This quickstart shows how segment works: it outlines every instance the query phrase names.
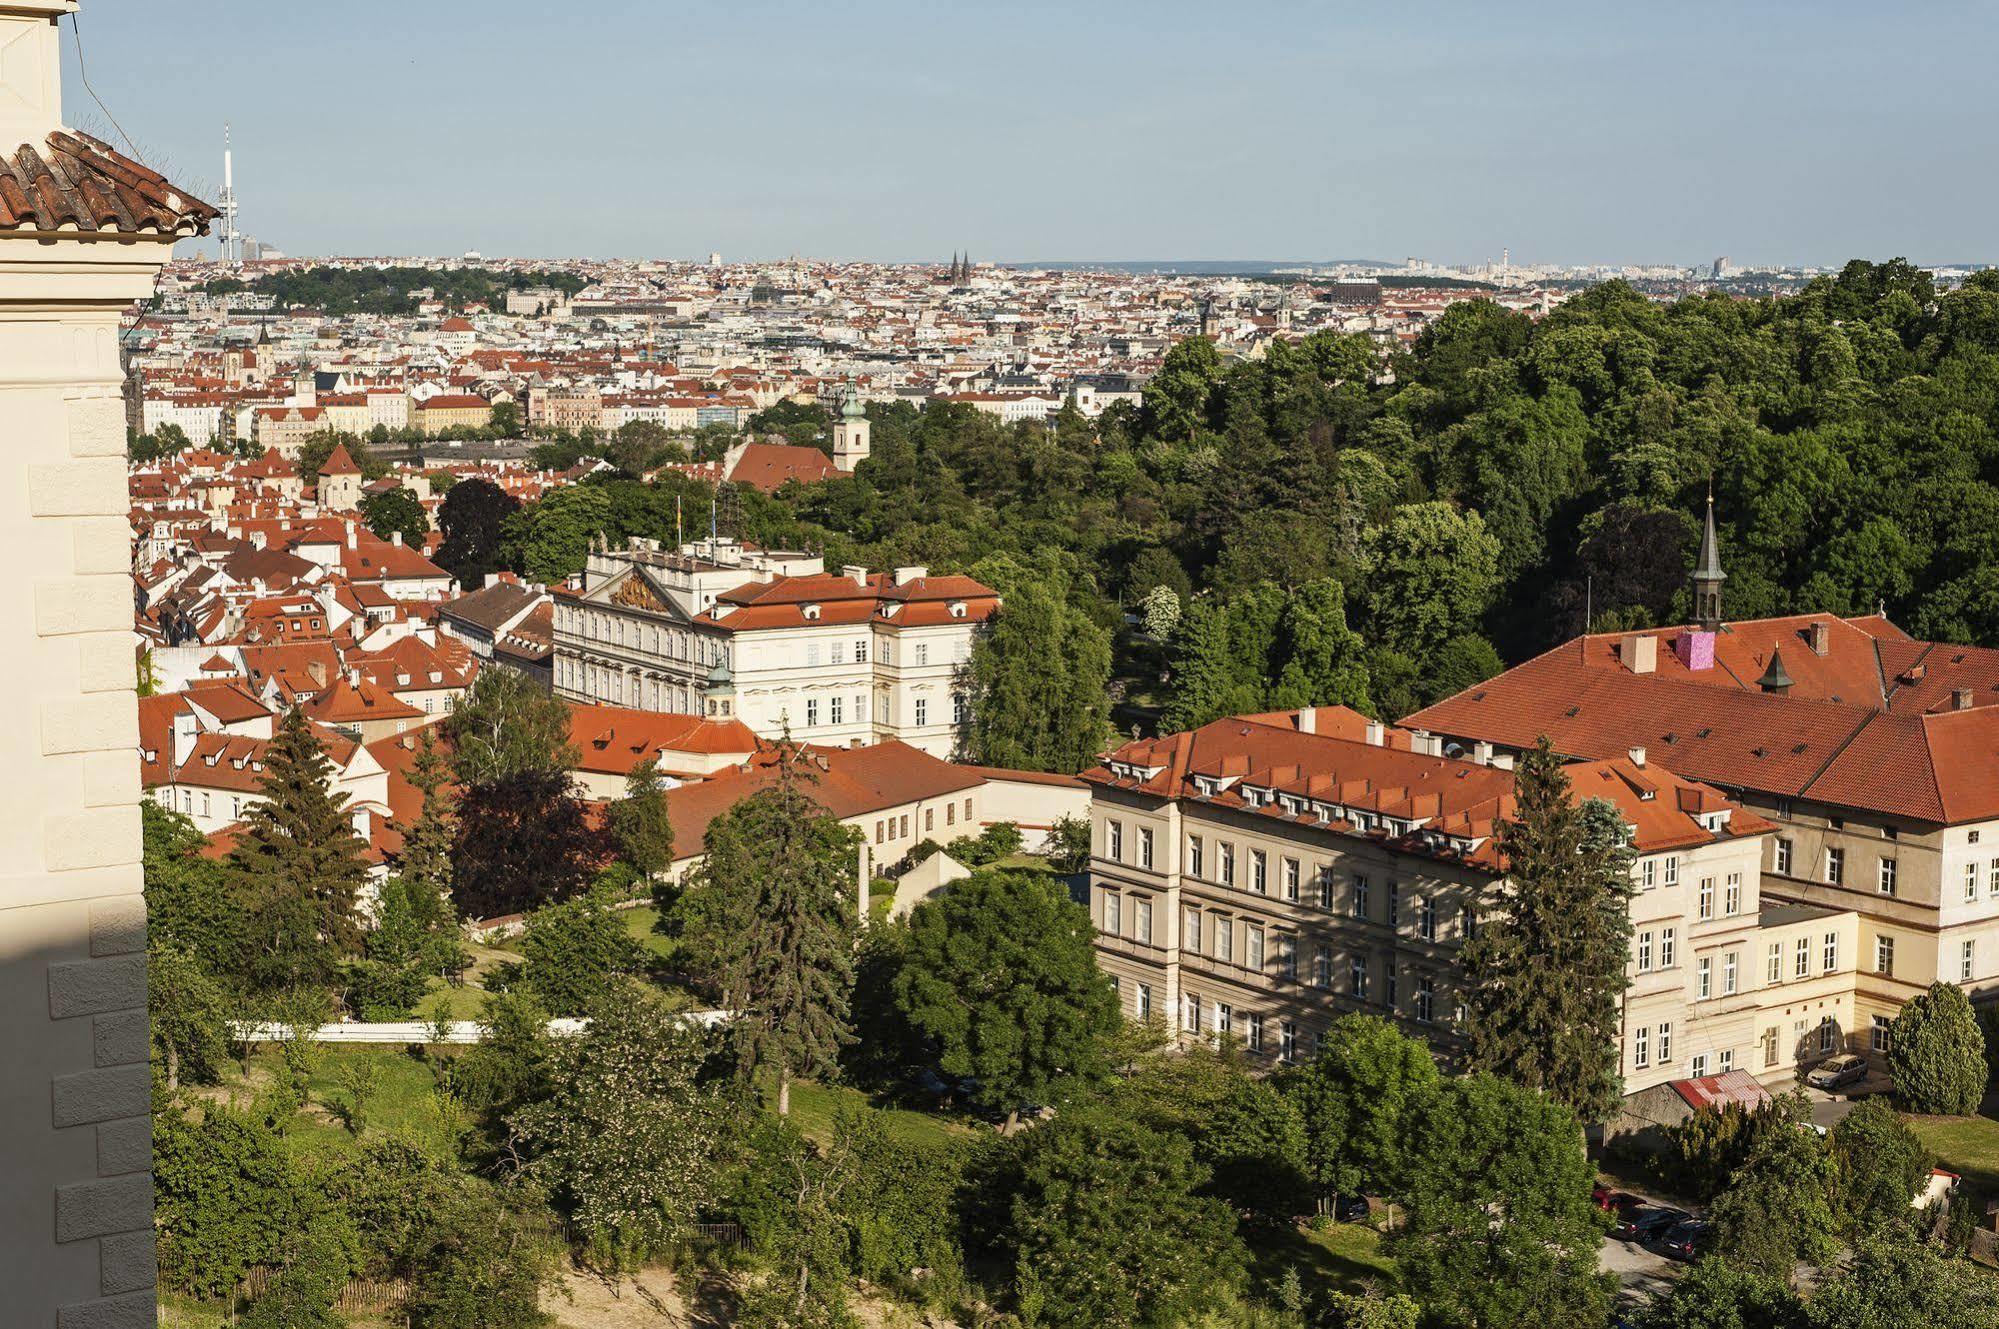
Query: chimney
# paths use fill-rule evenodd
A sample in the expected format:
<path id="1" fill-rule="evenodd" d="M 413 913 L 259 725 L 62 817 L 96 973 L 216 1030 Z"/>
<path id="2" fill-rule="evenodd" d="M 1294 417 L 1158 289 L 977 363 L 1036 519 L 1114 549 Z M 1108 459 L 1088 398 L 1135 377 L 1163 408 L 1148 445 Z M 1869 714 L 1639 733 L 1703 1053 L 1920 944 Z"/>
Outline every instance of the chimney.
<path id="1" fill-rule="evenodd" d="M 842 565 L 841 574 L 852 579 L 858 587 L 866 587 L 868 572 L 866 567 L 858 565 Z"/>
<path id="2" fill-rule="evenodd" d="M 1973 693 L 1969 687 L 1959 687 L 1952 690 L 1952 710 L 1966 710 L 1971 708 Z"/>
<path id="3" fill-rule="evenodd" d="M 1475 740 L 1472 749 L 1472 759 L 1476 764 L 1488 766 L 1492 764 L 1493 752 L 1492 744 L 1486 740 Z"/>
<path id="4" fill-rule="evenodd" d="M 1637 745 L 1629 748 L 1627 754 L 1632 765 L 1642 769 L 1646 766 L 1647 750 L 1643 745 Z"/>
<path id="5" fill-rule="evenodd" d="M 1809 631 L 1809 640 L 1810 648 L 1814 654 L 1823 657 L 1829 653 L 1829 624 L 1823 620 L 1816 620 L 1811 623 Z"/>
<path id="6" fill-rule="evenodd" d="M 307 672 L 317 687 L 324 688 L 327 682 L 328 672 L 323 661 L 314 660 L 307 663 Z"/>
<path id="7" fill-rule="evenodd" d="M 1650 674 L 1656 672 L 1658 642 L 1656 636 L 1640 634 L 1626 637 L 1619 642 L 1618 652 L 1620 661 L 1633 675 Z"/>
<path id="8" fill-rule="evenodd" d="M 1385 725 L 1379 720 L 1370 720 L 1367 724 L 1365 732 L 1365 740 L 1368 745 L 1375 746 L 1383 746 L 1385 742 Z"/>
<path id="9" fill-rule="evenodd" d="M 60 43 L 56 20 L 76 7 L 68 0 L 9 0 L 0 14 L 0 50 L 7 51 L 7 97 L 0 99 L 0 141 L 9 145 L 40 144 L 61 122 Z"/>
<path id="10" fill-rule="evenodd" d="M 358 548 L 358 521 L 347 524 L 345 530 L 347 547 L 351 550 Z"/>
<path id="11" fill-rule="evenodd" d="M 189 757 L 196 735 L 196 721 L 192 711 L 176 711 L 173 724 L 171 760 L 174 767 L 178 768 Z"/>
<path id="12" fill-rule="evenodd" d="M 391 543 L 398 547 L 404 545 L 404 533 L 399 529 L 392 531 Z"/>
<path id="13" fill-rule="evenodd" d="M 1295 726 L 1298 732 L 1309 734 L 1316 734 L 1316 707 L 1302 707 L 1296 713 L 1296 722 Z"/>
<path id="14" fill-rule="evenodd" d="M 899 587 L 916 580 L 927 578 L 928 574 L 927 566 L 907 566 L 894 568 L 894 584 Z"/>

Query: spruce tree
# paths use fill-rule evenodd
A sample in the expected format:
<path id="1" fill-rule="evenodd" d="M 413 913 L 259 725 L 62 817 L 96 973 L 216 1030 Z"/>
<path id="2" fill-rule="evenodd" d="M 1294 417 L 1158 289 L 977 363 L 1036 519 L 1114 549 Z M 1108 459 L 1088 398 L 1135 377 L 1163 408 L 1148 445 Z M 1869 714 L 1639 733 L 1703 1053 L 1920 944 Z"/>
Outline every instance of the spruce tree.
<path id="1" fill-rule="evenodd" d="M 776 783 L 735 804 L 711 824 L 706 837 L 706 857 L 680 902 L 689 961 L 713 982 L 726 1009 L 743 1013 L 731 1025 L 738 1075 L 747 1082 L 764 1071 L 776 1074 L 778 1113 L 788 1114 L 791 1078 L 833 1071 L 841 1048 L 851 1041 L 850 1014 L 858 908 L 856 898 L 859 833 L 831 816 L 808 792 L 810 757 L 787 744 L 781 750 Z"/>
<path id="2" fill-rule="evenodd" d="M 247 973 L 254 986 L 265 990 L 329 982 L 337 958 L 358 951 L 362 932 L 354 904 L 367 876 L 363 842 L 353 829 L 344 794 L 333 793 L 330 780 L 332 763 L 302 712 L 295 706 L 286 712 L 266 749 L 260 801 L 244 817 L 247 828 L 229 856 L 232 885 L 246 912 L 249 935 Z"/>
<path id="3" fill-rule="evenodd" d="M 1556 1099 L 1586 1121 L 1605 1121 L 1620 1101 L 1620 1012 L 1630 931 L 1628 912 L 1630 856 L 1621 819 L 1614 806 L 1595 799 L 1578 805 L 1560 761 L 1545 738 L 1522 757 L 1516 775 L 1516 814 L 1502 825 L 1498 839 L 1509 877 L 1496 909 L 1464 948 L 1466 1027 L 1473 1068 L 1489 1070 Z"/>

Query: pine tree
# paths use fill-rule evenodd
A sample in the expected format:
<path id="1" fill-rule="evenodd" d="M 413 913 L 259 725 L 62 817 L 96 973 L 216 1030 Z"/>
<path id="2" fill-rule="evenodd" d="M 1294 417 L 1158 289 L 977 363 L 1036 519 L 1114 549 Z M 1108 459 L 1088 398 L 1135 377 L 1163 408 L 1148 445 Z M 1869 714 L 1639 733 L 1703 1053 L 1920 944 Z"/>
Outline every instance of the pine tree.
<path id="1" fill-rule="evenodd" d="M 627 777 L 625 797 L 609 809 L 610 821 L 620 849 L 632 866 L 649 878 L 666 871 L 673 862 L 674 839 L 669 811 L 656 757 L 650 756 L 634 766 Z"/>
<path id="2" fill-rule="evenodd" d="M 1496 912 L 1464 948 L 1466 1024 L 1473 1068 L 1488 1069 L 1567 1105 L 1586 1121 L 1603 1121 L 1620 1100 L 1620 1010 L 1629 937 L 1630 856 L 1621 819 L 1615 808 L 1599 799 L 1577 804 L 1560 761 L 1545 739 L 1522 757 L 1516 776 L 1516 815 L 1501 826 L 1499 846 L 1508 866 L 1508 881 Z"/>
<path id="3" fill-rule="evenodd" d="M 254 985 L 265 990 L 330 981 L 337 957 L 357 952 L 362 934 L 354 903 L 367 875 L 363 841 L 355 832 L 346 809 L 347 797 L 331 791 L 331 761 L 301 711 L 295 706 L 286 712 L 266 750 L 260 800 L 246 815 L 247 828 L 229 857 L 232 883 L 249 919 L 248 975 Z"/>
<path id="4" fill-rule="evenodd" d="M 705 858 L 682 898 L 683 926 L 690 961 L 717 986 L 724 1008 L 745 1013 L 731 1024 L 739 1075 L 746 1081 L 767 1070 L 776 1074 L 778 1113 L 788 1114 L 790 1079 L 833 1070 L 842 1047 L 851 1041 L 850 1013 L 857 920 L 856 885 L 859 833 L 831 816 L 808 792 L 810 757 L 786 743 L 781 750 L 776 783 L 739 802 L 710 825 Z"/>

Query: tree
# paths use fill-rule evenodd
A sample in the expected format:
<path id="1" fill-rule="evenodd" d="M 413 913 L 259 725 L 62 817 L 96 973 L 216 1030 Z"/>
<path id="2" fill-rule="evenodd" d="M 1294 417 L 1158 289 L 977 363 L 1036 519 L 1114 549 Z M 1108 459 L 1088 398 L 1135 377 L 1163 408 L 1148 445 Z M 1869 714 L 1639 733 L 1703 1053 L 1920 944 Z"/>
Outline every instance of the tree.
<path id="1" fill-rule="evenodd" d="M 437 511 L 438 526 L 444 537 L 435 558 L 468 590 L 483 587 L 486 577 L 501 566 L 501 544 L 503 524 L 520 506 L 519 500 L 486 479 L 475 478 L 451 485 Z"/>
<path id="2" fill-rule="evenodd" d="M 1214 1303 L 1239 1280 L 1244 1260 L 1233 1216 L 1221 1201 L 1198 1194 L 1208 1177 L 1185 1142 L 1108 1113 L 1086 1113 L 1063 1116 L 1021 1136 L 1013 1169 L 1009 1218 L 1000 1241 L 1023 1320 L 1057 1329 L 1108 1326 L 1173 1325 Z"/>
<path id="3" fill-rule="evenodd" d="M 1440 1082 L 1439 1072 L 1427 1045 L 1402 1033 L 1392 1022 L 1375 1016 L 1350 1015 L 1339 1018 L 1327 1031 L 1318 1055 L 1302 1066 L 1279 1075 L 1276 1085 L 1298 1110 L 1305 1129 L 1305 1161 L 1311 1179 L 1323 1194 L 1396 1194 L 1402 1180 L 1415 1105 Z"/>
<path id="4" fill-rule="evenodd" d="M 558 1248 L 529 1217 L 509 1208 L 485 1188 L 468 1186 L 446 1189 L 421 1236 L 409 1293 L 401 1308 L 411 1329 L 534 1329 L 550 1320 L 539 1308 L 542 1291 L 558 1283 Z"/>
<path id="5" fill-rule="evenodd" d="M 1280 622 L 1278 651 L 1282 659 L 1271 700 L 1281 710 L 1339 704 L 1363 709 L 1369 707 L 1365 646 L 1361 636 L 1347 626 L 1344 589 L 1338 582 L 1328 578 L 1308 582 L 1289 598 Z"/>
<path id="6" fill-rule="evenodd" d="M 603 485 L 582 484 L 550 489 L 538 503 L 522 509 L 507 526 L 518 531 L 521 570 L 537 582 L 555 583 L 583 571 L 592 539 L 602 534 L 611 523 L 612 501 Z"/>
<path id="7" fill-rule="evenodd" d="M 1392 1235 L 1390 1247 L 1408 1289 L 1439 1323 L 1489 1329 L 1531 1323 L 1553 1329 L 1596 1329 L 1607 1321 L 1613 1280 L 1597 1268 L 1604 1221 L 1589 1198 L 1593 1174 L 1576 1116 L 1558 1101 L 1483 1072 L 1443 1082 L 1421 1096 L 1410 1114 L 1413 1128 L 1401 1190 L 1409 1221 Z"/>
<path id="8" fill-rule="evenodd" d="M 524 773 L 563 773 L 574 767 L 579 757 L 570 738 L 570 706 L 520 673 L 509 669 L 481 670 L 469 688 L 455 702 L 442 727 L 451 747 L 451 770 L 463 787 L 503 780 Z"/>
<path id="9" fill-rule="evenodd" d="M 300 708 L 287 709 L 266 752 L 259 799 L 244 816 L 246 828 L 228 858 L 234 892 L 244 903 L 248 931 L 247 976 L 253 986 L 263 990 L 331 980 L 335 958 L 358 951 L 361 931 L 354 904 L 367 876 L 363 842 L 354 830 L 346 808 L 347 797 L 331 790 L 332 763 Z"/>
<path id="10" fill-rule="evenodd" d="M 611 827 L 624 856 L 638 872 L 649 878 L 665 872 L 673 862 L 674 841 L 665 788 L 660 776 L 656 756 L 649 756 L 634 766 L 628 776 L 624 798 L 609 808 Z"/>
<path id="11" fill-rule="evenodd" d="M 791 1079 L 833 1071 L 841 1048 L 848 1042 L 858 908 L 856 879 L 860 834 L 831 816 L 808 792 L 810 755 L 786 745 L 779 753 L 775 783 L 741 800 L 709 824 L 704 861 L 694 870 L 681 902 L 685 911 L 682 932 L 691 964 L 718 989 L 723 1008 L 740 1014 L 728 1026 L 739 1076 L 747 1084 L 761 1071 L 775 1073 L 778 1114 L 788 1114 Z"/>
<path id="12" fill-rule="evenodd" d="M 1833 1177 L 1832 1162 L 1824 1140 L 1806 1128 L 1762 1132 L 1749 1156 L 1711 1206 L 1716 1254 L 1741 1270 L 1789 1285 L 1798 1262 L 1821 1263 L 1833 1254 L 1835 1221 L 1831 1203 Z"/>
<path id="13" fill-rule="evenodd" d="M 1420 660 L 1428 658 L 1453 637 L 1474 630 L 1498 585 L 1499 544 L 1476 511 L 1461 511 L 1447 502 L 1435 501 L 1398 507 L 1390 522 L 1367 533 L 1365 551 L 1368 622 L 1371 637 L 1382 645 Z"/>
<path id="14" fill-rule="evenodd" d="M 1905 1122 L 1881 1098 L 1868 1098 L 1857 1104 L 1833 1129 L 1830 1136 L 1835 1194 L 1844 1228 L 1850 1232 L 1861 1231 L 1882 1223 L 1908 1218 L 1911 1201 L 1926 1183 L 1937 1160 Z"/>
<path id="15" fill-rule="evenodd" d="M 151 940 L 147 960 L 147 999 L 152 1055 L 169 1090 L 176 1088 L 184 1078 L 199 1083 L 212 1083 L 227 1052 L 228 1007 L 223 991 L 192 955 L 167 941 Z"/>
<path id="16" fill-rule="evenodd" d="M 1636 1329 L 1809 1329 L 1804 1305 L 1786 1285 L 1739 1269 L 1722 1260 L 1710 1257 L 1698 1261 L 1689 1272 L 1643 1306 L 1635 1320 Z"/>
<path id="17" fill-rule="evenodd" d="M 908 949 L 896 978 L 896 1003 L 912 1029 L 927 1041 L 945 1074 L 973 1081 L 976 1100 L 1011 1117 L 1024 1107 L 1055 1103 L 1077 1084 L 1087 1084 L 1107 1071 L 1104 1042 L 1119 1026 L 1116 996 L 1095 961 L 1094 930 L 1086 910 L 1043 874 L 989 869 L 976 873 L 918 905 L 910 914 Z"/>
<path id="18" fill-rule="evenodd" d="M 224 862 L 200 854 L 208 841 L 191 819 L 148 798 L 141 800 L 143 873 L 149 943 L 170 945 L 194 958 L 209 977 L 229 987 L 239 979 L 247 958 L 248 942 L 243 908 L 232 890 L 231 876 Z"/>
<path id="19" fill-rule="evenodd" d="M 1466 1026 L 1473 1064 L 1505 1074 L 1525 1087 L 1550 1094 L 1589 1121 L 1605 1121 L 1621 1099 L 1621 1007 L 1630 930 L 1627 902 L 1631 891 L 1626 830 L 1616 807 L 1601 800 L 1576 801 L 1561 763 L 1544 737 L 1518 764 L 1515 785 L 1516 812 L 1500 829 L 1499 845 L 1508 873 L 1497 907 L 1464 947 Z"/>
<path id="20" fill-rule="evenodd" d="M 1987 1084 L 1984 1037 L 1967 997 L 1958 985 L 1940 981 L 1904 1004 L 1890 1029 L 1887 1063 L 1899 1099 L 1907 1111 L 1926 1114 L 1967 1115 L 1976 1113 Z"/>
<path id="21" fill-rule="evenodd" d="M 988 765 L 1069 773 L 1086 768 L 1099 756 L 1109 736 L 1107 685 L 1111 674 L 1111 637 L 1074 603 L 1074 588 L 1062 573 L 1049 567 L 1038 574 L 1006 560 L 1004 569 L 992 562 L 981 563 L 974 573 L 1003 592 L 1003 604 L 976 637 L 966 675 L 970 716 L 962 747 L 972 760 Z"/>
<path id="22" fill-rule="evenodd" d="M 1151 432 L 1163 439 L 1191 440 L 1204 423 L 1210 394 L 1221 376 L 1221 359 L 1212 340 L 1205 337 L 1188 337 L 1176 343 L 1163 358 L 1159 370 L 1146 385 L 1144 401 Z"/>
<path id="23" fill-rule="evenodd" d="M 489 431 L 495 438 L 511 438 L 519 436 L 521 432 L 520 408 L 516 402 L 505 400 L 497 400 L 492 403 L 487 425 Z"/>
<path id="24" fill-rule="evenodd" d="M 1905 1236 L 1882 1235 L 1859 1241 L 1850 1260 L 1820 1283 L 1810 1302 L 1810 1322 L 1814 1329 L 1990 1329 L 1999 1323 L 1999 1283 L 1988 1270 Z"/>
<path id="25" fill-rule="evenodd" d="M 308 1195 L 295 1170 L 283 1139 L 269 1123 L 251 1115 L 209 1103 L 196 1118 L 173 1108 L 156 1113 L 154 1124 L 154 1188 L 160 1277 L 163 1285 L 209 1298 L 231 1291 L 252 1267 L 281 1262 L 294 1236 L 304 1229 L 309 1214 Z"/>
<path id="26" fill-rule="evenodd" d="M 1203 1191 L 1227 1202 L 1233 1209 L 1283 1222 L 1306 1210 L 1310 1198 L 1306 1172 L 1306 1130 L 1298 1107 L 1267 1080 L 1250 1075 L 1240 1050 L 1226 1045 L 1218 1049 L 1200 1046 L 1151 1058 L 1137 1072 L 1124 1078 L 1106 1098 L 1107 1109 L 1153 1130 L 1185 1139 L 1210 1177 Z"/>
<path id="27" fill-rule="evenodd" d="M 387 540 L 400 533 L 404 543 L 419 548 L 430 528 L 427 512 L 414 493 L 405 487 L 399 487 L 366 496 L 360 502 L 360 515 L 370 531 L 381 539 Z"/>
<path id="28" fill-rule="evenodd" d="M 520 945 L 524 960 L 521 977 L 551 1014 L 561 1016 L 581 1015 L 617 978 L 641 974 L 647 954 L 630 933 L 608 890 L 596 888 L 564 903 L 549 905 L 529 915 Z"/>
<path id="29" fill-rule="evenodd" d="M 525 1180 L 541 1186 L 575 1226 L 587 1260 L 607 1272 L 622 1272 L 666 1251 L 694 1220 L 706 1197 L 719 1105 L 700 1075 L 708 1052 L 705 1034 L 672 1010 L 659 992 L 627 979 L 609 988 L 594 1007 L 586 1030 L 552 1045 L 549 1095 L 518 1109 L 507 1121 L 509 1143 Z"/>

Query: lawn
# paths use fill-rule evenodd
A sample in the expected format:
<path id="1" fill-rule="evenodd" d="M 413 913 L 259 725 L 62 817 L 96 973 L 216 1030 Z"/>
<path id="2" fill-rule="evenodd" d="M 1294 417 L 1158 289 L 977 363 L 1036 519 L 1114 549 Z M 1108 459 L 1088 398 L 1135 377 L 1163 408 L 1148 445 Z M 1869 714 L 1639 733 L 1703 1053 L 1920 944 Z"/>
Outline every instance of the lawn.
<path id="1" fill-rule="evenodd" d="M 868 1095 L 854 1088 L 810 1083 L 794 1083 L 790 1092 L 791 1116 L 803 1134 L 823 1144 L 832 1138 L 835 1116 L 840 1109 L 870 1106 Z M 933 1144 L 970 1132 L 974 1127 L 947 1117 L 899 1108 L 883 1108 L 887 1129 L 892 1136 L 912 1144 Z"/>
<path id="2" fill-rule="evenodd" d="M 1266 1235 L 1260 1231 L 1249 1239 L 1254 1271 L 1260 1280 L 1275 1284 L 1287 1269 L 1295 1269 L 1308 1296 L 1331 1290 L 1356 1293 L 1371 1286 L 1385 1292 L 1399 1291 L 1400 1279 L 1394 1262 L 1383 1250 L 1381 1231 L 1367 1223 L 1328 1223 L 1319 1227 L 1283 1227 Z"/>
<path id="3" fill-rule="evenodd" d="M 435 1079 L 430 1060 L 413 1057 L 403 1045 L 320 1045 L 317 1061 L 307 1080 L 308 1103 L 286 1129 L 287 1144 L 297 1158 L 318 1164 L 352 1155 L 364 1140 L 392 1133 L 434 1138 L 441 1130 L 433 1098 Z M 219 1086 L 201 1094 L 246 1108 L 283 1073 L 282 1051 L 274 1045 L 257 1045 L 245 1063 L 234 1063 Z M 357 1086 L 362 1089 L 362 1126 L 358 1135 L 344 1124 L 344 1113 L 352 1110 Z"/>
<path id="4" fill-rule="evenodd" d="M 1927 1116 L 1904 1114 L 1904 1119 L 1927 1146 L 1939 1156 L 1939 1165 L 1962 1176 L 1974 1198 L 1999 1196 L 1999 1121 L 1983 1116 Z"/>
<path id="5" fill-rule="evenodd" d="M 654 929 L 659 917 L 659 910 L 651 905 L 641 905 L 620 911 L 625 919 L 628 933 L 652 954 L 662 960 L 673 960 L 681 947 L 676 939 L 659 934 Z"/>

